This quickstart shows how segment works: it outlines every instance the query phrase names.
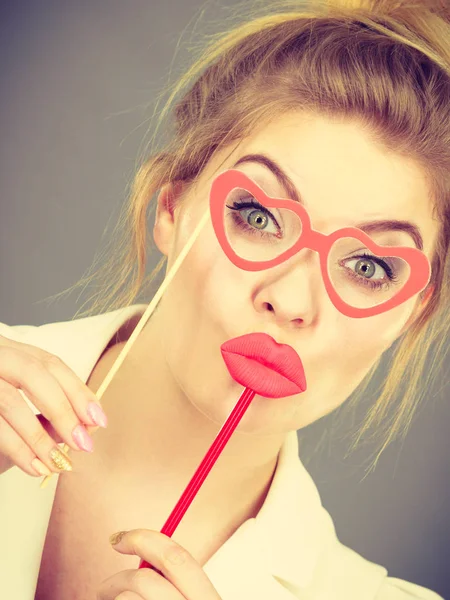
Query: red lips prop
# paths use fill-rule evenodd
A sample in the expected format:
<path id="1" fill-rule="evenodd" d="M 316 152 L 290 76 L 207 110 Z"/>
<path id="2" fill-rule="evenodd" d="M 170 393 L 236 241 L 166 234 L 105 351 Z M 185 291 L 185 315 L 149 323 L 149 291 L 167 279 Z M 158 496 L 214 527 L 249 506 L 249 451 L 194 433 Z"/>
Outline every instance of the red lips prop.
<path id="1" fill-rule="evenodd" d="M 297 394 L 306 390 L 306 382 L 303 367 L 299 356 L 290 346 L 278 343 L 270 336 L 264 333 L 252 333 L 228 340 L 221 347 L 222 356 L 233 379 L 245 387 L 237 403 L 219 432 L 160 532 L 171 537 L 209 472 L 242 418 L 256 393 L 266 397 L 277 398 Z M 138 568 L 151 568 L 163 576 L 161 572 L 143 559 Z"/>
<path id="2" fill-rule="evenodd" d="M 253 390 L 258 394 L 267 397 L 276 398 L 302 393 L 306 388 L 306 381 L 303 366 L 299 357 L 293 348 L 287 345 L 277 343 L 270 335 L 263 333 L 253 333 L 234 338 L 221 345 L 222 356 L 231 375 L 235 381 Z"/>

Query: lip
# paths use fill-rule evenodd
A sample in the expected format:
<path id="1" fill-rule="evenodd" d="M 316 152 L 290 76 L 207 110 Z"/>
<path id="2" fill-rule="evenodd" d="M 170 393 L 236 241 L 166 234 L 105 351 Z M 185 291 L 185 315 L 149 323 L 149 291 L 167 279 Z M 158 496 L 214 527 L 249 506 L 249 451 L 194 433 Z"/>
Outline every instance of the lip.
<path id="1" fill-rule="evenodd" d="M 297 353 L 291 346 L 277 343 L 269 334 L 257 332 L 230 339 L 221 345 L 221 352 L 225 363 L 233 379 L 242 385 L 251 389 L 260 395 L 273 398 L 287 396 L 301 393 L 306 390 L 306 378 L 301 360 Z"/>

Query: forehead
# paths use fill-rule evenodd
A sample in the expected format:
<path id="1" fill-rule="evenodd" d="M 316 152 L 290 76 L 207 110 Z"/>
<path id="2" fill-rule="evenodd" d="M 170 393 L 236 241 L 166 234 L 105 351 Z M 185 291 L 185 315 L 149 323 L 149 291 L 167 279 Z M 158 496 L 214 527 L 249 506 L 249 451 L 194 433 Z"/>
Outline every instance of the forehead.
<path id="1" fill-rule="evenodd" d="M 414 161 L 387 151 L 375 143 L 361 125 L 356 122 L 337 122 L 321 116 L 299 113 L 291 113 L 260 128 L 255 134 L 241 142 L 223 163 L 223 156 L 218 171 L 222 171 L 232 166 L 238 158 L 246 154 L 265 153 L 275 160 L 291 179 L 309 212 L 314 227 L 324 232 L 370 220 L 385 219 L 411 220 L 420 228 L 424 242 L 424 252 L 431 252 L 439 225 L 433 219 L 430 192 L 424 173 Z M 239 165 L 238 169 L 255 178 L 268 195 L 280 196 L 280 187 L 274 175 L 263 165 L 250 163 Z"/>

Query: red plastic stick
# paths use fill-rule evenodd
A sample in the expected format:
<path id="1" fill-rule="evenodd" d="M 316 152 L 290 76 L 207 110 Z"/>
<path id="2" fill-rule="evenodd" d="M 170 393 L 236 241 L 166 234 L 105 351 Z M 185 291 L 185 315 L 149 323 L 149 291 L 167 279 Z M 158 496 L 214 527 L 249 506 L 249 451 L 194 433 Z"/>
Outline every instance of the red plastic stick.
<path id="1" fill-rule="evenodd" d="M 246 386 L 234 408 L 228 417 L 190 481 L 182 495 L 162 528 L 161 532 L 171 538 L 183 516 L 187 510 L 229 439 L 242 418 L 255 395 L 255 392 Z M 144 560 L 142 560 L 138 568 L 150 568 L 163 575 L 160 571 Z"/>

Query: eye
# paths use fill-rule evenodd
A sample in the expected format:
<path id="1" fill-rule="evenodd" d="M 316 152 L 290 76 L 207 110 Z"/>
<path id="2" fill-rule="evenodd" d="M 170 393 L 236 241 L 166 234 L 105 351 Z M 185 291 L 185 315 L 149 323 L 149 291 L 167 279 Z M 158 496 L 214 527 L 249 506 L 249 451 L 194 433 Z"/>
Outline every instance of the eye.
<path id="1" fill-rule="evenodd" d="M 378 257 L 365 253 L 341 261 L 341 265 L 348 269 L 349 275 L 358 283 L 364 285 L 368 285 L 373 288 L 389 287 L 391 283 L 397 282 L 397 276 L 393 268 L 385 261 Z"/>
<path id="2" fill-rule="evenodd" d="M 385 262 L 382 266 L 382 261 L 364 257 L 355 257 L 347 261 L 347 265 L 355 269 L 355 273 L 367 279 L 379 279 L 387 275 L 389 276 L 390 269 Z"/>
<path id="3" fill-rule="evenodd" d="M 235 211 L 233 218 L 235 225 L 241 229 L 251 233 L 259 234 L 261 237 L 268 236 L 275 236 L 280 237 L 282 234 L 282 230 L 275 216 L 270 211 L 255 200 L 254 197 L 247 194 L 244 199 L 240 199 L 233 201 L 233 205 L 226 205 L 230 210 Z M 272 224 L 272 230 L 266 226 Z"/>

